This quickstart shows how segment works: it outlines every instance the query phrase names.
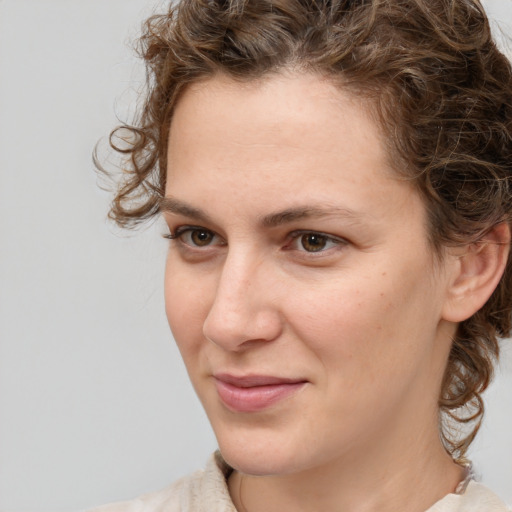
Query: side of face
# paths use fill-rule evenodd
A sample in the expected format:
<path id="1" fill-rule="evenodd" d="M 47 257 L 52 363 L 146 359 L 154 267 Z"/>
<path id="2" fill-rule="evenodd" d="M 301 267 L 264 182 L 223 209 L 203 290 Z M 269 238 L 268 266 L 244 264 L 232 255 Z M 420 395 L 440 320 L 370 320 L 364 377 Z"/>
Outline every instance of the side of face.
<path id="1" fill-rule="evenodd" d="M 437 400 L 455 323 L 444 319 L 447 290 L 453 279 L 454 259 L 437 265 L 427 240 L 424 204 L 411 186 L 393 176 L 378 128 L 356 100 L 316 75 L 279 75 L 257 83 L 241 84 L 220 76 L 190 87 L 178 102 L 170 130 L 165 216 L 171 235 L 166 271 L 166 309 L 169 322 L 196 391 L 206 411 L 226 460 L 241 471 L 253 474 L 292 473 L 368 452 L 417 428 L 435 436 L 437 427 Z M 263 387 L 252 394 L 236 387 Z M 271 384 L 283 386 L 281 395 Z"/>

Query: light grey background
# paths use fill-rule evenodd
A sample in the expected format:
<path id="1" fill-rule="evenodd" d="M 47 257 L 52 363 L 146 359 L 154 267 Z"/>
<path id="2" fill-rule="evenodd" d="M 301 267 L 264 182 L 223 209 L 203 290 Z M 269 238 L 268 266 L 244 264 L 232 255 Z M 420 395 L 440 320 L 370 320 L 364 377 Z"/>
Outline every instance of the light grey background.
<path id="1" fill-rule="evenodd" d="M 164 486 L 179 476 L 203 465 L 216 443 L 190 385 L 166 323 L 162 297 L 162 273 L 166 246 L 158 223 L 134 237 L 118 231 L 104 221 L 109 197 L 98 189 L 90 155 L 95 142 L 116 124 L 115 113 L 124 119 L 132 110 L 143 73 L 126 43 L 136 37 L 140 22 L 158 3 L 151 0 L 0 0 L 0 510 L 15 512 L 53 512 L 77 510 L 113 500 L 124 499 Z M 471 454 L 484 481 L 512 504 L 512 342 L 505 343 L 501 371 L 488 394 L 487 420 Z M 487 0 L 491 15 L 500 20 L 507 32 L 512 25 L 512 0 Z"/>

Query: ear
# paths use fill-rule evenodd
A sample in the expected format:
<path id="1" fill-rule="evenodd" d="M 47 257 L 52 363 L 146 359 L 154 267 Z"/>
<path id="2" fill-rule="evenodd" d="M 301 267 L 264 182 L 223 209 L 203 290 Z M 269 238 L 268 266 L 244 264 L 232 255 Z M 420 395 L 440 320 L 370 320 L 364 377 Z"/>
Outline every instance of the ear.
<path id="1" fill-rule="evenodd" d="M 459 322 L 466 320 L 483 307 L 496 288 L 506 268 L 510 249 L 511 235 L 510 226 L 506 223 L 502 223 L 496 226 L 479 241 L 461 248 L 456 248 L 456 253 L 451 256 L 454 260 L 447 298 L 443 310 L 443 318 L 448 321 Z"/>

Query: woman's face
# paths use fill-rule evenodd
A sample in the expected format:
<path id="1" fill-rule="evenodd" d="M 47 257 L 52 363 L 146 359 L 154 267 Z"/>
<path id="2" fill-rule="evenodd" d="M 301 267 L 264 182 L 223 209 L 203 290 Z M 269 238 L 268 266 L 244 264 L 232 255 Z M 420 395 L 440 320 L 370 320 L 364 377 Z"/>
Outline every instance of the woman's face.
<path id="1" fill-rule="evenodd" d="M 251 474 L 278 474 L 291 473 L 357 457 L 373 457 L 381 449 L 398 450 L 419 434 L 437 439 L 437 399 L 454 326 L 442 319 L 450 273 L 447 264 L 436 264 L 427 241 L 425 209 L 418 195 L 408 183 L 395 178 L 384 149 L 379 128 L 355 99 L 314 75 L 277 75 L 263 81 L 241 84 L 221 76 L 190 87 L 179 100 L 171 126 L 167 184 L 164 214 L 172 235 L 166 269 L 166 306 L 168 319 L 193 384 L 211 422 L 224 458 L 238 469 Z"/>

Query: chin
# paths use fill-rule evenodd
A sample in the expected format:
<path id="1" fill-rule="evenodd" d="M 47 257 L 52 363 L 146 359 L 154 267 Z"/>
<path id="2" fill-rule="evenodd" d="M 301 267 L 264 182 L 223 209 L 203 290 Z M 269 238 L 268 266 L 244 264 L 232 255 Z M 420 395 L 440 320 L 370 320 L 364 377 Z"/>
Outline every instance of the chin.
<path id="1" fill-rule="evenodd" d="M 256 476 L 281 475 L 293 473 L 305 469 L 304 465 L 307 454 L 304 450 L 294 445 L 292 436 L 279 435 L 279 433 L 266 431 L 263 428 L 261 432 L 255 432 L 239 434 L 233 432 L 217 434 L 217 438 L 221 454 L 229 465 L 240 472 Z"/>
<path id="2" fill-rule="evenodd" d="M 224 447 L 220 446 L 221 453 L 225 461 L 232 467 L 238 471 L 245 474 L 257 476 L 266 476 L 287 474 L 293 472 L 292 467 L 295 465 L 283 455 L 277 456 L 269 451 L 245 449 L 235 449 L 231 446 Z"/>

